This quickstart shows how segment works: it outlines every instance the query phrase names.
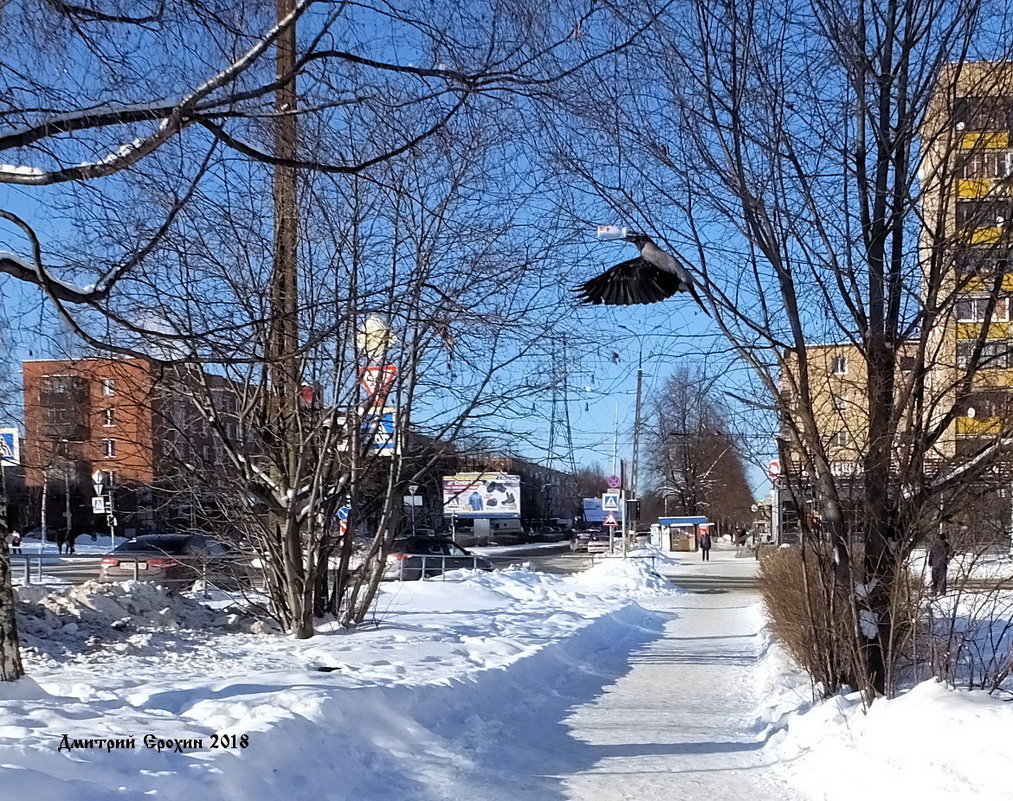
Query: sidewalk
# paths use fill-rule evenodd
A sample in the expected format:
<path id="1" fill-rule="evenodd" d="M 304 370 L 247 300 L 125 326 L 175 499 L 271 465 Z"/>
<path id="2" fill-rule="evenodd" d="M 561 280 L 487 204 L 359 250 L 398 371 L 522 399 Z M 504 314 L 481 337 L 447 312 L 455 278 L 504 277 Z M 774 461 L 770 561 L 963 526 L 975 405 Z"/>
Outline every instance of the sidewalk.
<path id="1" fill-rule="evenodd" d="M 665 572 L 697 576 L 714 575 L 715 587 L 699 593 L 685 593 L 648 606 L 672 615 L 658 636 L 629 655 L 630 670 L 591 701 L 575 709 L 566 722 L 571 737 L 590 746 L 598 758 L 591 767 L 562 779 L 567 798 L 606 801 L 622 799 L 791 799 L 799 797 L 781 779 L 752 712 L 762 701 L 763 687 L 755 671 L 767 645 L 754 593 L 734 588 L 756 570 L 755 560 L 736 559 L 734 550 L 713 550 L 710 563 L 689 560 Z M 728 576 L 732 590 L 719 590 L 720 576 Z"/>

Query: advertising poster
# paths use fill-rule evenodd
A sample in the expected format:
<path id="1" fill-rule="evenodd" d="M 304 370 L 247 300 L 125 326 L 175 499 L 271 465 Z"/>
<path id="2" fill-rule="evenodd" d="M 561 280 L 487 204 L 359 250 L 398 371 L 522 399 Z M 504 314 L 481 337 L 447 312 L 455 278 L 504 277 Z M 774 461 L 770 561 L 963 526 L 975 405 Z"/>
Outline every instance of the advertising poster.
<path id="1" fill-rule="evenodd" d="M 443 477 L 443 496 L 444 514 L 448 516 L 454 514 L 463 518 L 520 517 L 520 477 L 515 475 L 487 472 L 489 473 L 464 473 Z"/>

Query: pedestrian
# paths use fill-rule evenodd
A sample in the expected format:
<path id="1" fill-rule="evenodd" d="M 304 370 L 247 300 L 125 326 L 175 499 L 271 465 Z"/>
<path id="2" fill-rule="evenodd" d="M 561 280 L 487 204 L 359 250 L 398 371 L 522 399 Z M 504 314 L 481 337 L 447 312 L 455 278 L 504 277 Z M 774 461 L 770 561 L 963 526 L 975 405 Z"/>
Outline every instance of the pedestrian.
<path id="1" fill-rule="evenodd" d="M 54 536 L 58 551 L 59 555 L 63 553 L 66 541 L 64 532 L 59 529 L 55 531 Z"/>
<path id="2" fill-rule="evenodd" d="M 702 561 L 709 561 L 709 553 L 712 546 L 712 541 L 709 533 L 706 529 L 700 537 L 700 546 L 702 558 Z"/>
<path id="3" fill-rule="evenodd" d="M 947 572 L 948 564 L 952 556 L 952 547 L 948 540 L 945 532 L 940 531 L 937 535 L 929 550 L 929 564 L 931 572 L 932 588 L 932 593 L 936 596 L 945 594 L 947 589 Z"/>
<path id="4" fill-rule="evenodd" d="M 69 531 L 66 534 L 66 549 L 68 554 L 75 554 L 76 537 L 77 535 Z"/>
<path id="5" fill-rule="evenodd" d="M 22 535 L 16 530 L 12 530 L 10 533 L 10 544 L 12 553 L 22 554 Z"/>

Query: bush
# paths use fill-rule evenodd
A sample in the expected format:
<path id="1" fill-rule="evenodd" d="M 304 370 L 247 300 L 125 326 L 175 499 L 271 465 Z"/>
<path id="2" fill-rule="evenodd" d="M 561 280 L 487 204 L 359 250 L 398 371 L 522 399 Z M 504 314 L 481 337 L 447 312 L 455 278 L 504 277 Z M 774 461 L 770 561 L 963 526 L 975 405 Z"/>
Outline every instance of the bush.
<path id="1" fill-rule="evenodd" d="M 771 630 L 796 663 L 809 675 L 818 694 L 829 695 L 854 684 L 854 631 L 852 614 L 846 600 L 835 596 L 833 589 L 833 564 L 829 555 L 811 547 L 806 548 L 804 566 L 801 548 L 778 548 L 765 554 L 760 561 L 759 584 Z"/>

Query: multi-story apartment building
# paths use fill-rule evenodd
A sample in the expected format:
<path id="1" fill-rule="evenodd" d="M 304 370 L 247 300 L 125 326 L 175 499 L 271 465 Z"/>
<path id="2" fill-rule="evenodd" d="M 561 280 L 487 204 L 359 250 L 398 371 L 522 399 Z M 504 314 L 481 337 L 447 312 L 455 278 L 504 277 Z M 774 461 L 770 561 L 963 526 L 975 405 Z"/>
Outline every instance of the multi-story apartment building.
<path id="1" fill-rule="evenodd" d="M 929 352 L 933 358 L 928 387 L 940 413 L 956 402 L 960 412 L 938 449 L 941 457 L 975 453 L 1009 423 L 1013 388 L 1013 326 L 1011 320 L 1013 217 L 1013 65 L 980 62 L 954 65 L 944 73 L 922 132 L 924 158 L 921 175 L 925 224 L 921 235 L 921 256 L 927 288 L 933 276 L 939 289 L 933 295 L 944 316 L 931 327 Z"/>
<path id="2" fill-rule="evenodd" d="M 1013 64 L 977 63 L 954 65 L 944 71 L 920 133 L 921 160 L 919 178 L 921 228 L 919 238 L 922 316 L 917 338 L 924 335 L 925 387 L 918 412 L 928 428 L 956 411 L 926 459 L 946 461 L 980 452 L 1013 425 L 1013 170 Z M 861 350 L 851 343 L 809 347 L 809 389 L 813 397 L 815 417 L 835 475 L 860 476 L 867 435 L 867 375 Z M 912 367 L 917 342 L 899 343 L 897 386 Z M 1009 499 L 986 507 L 1009 520 Z M 993 469 L 993 477 L 1008 469 L 1008 456 L 1006 466 Z M 911 422 L 899 420 L 902 435 Z"/>
<path id="3" fill-rule="evenodd" d="M 113 487 L 118 533 L 128 535 L 144 530 L 161 528 L 188 513 L 183 477 L 222 462 L 217 442 L 191 397 L 177 385 L 162 380 L 149 360 L 125 358 L 91 358 L 87 359 L 26 361 L 23 365 L 24 405 L 24 460 L 30 523 L 38 525 L 44 512 L 48 526 L 66 528 L 68 516 L 71 529 L 78 531 L 105 530 L 106 518 L 91 511 L 92 473 L 100 471 L 105 487 Z M 200 381 L 227 427 L 226 434 L 239 440 L 236 389 L 227 379 L 204 373 Z"/>

